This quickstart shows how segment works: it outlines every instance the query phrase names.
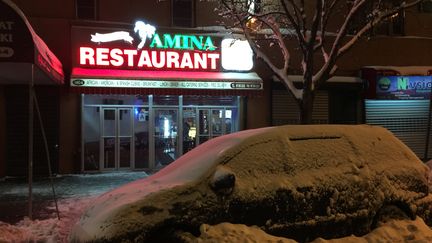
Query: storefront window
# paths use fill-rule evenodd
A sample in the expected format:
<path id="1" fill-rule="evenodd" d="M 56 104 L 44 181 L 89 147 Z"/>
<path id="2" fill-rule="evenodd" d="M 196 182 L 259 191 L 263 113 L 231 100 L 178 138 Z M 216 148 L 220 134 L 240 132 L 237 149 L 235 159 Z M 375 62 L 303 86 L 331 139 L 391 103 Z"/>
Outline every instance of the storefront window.
<path id="1" fill-rule="evenodd" d="M 156 166 L 165 166 L 169 164 L 174 161 L 177 157 L 177 146 L 178 124 L 178 111 L 174 109 L 155 108 L 154 122 L 155 126 L 154 132 L 155 144 L 154 146 L 155 150 L 155 162 Z"/>
<path id="2" fill-rule="evenodd" d="M 134 109 L 135 114 L 134 119 L 134 128 L 135 150 L 135 168 L 149 168 L 149 117 L 148 108 L 139 107 Z"/>
<path id="3" fill-rule="evenodd" d="M 100 125 L 99 107 L 85 107 L 83 115 L 83 128 L 85 136 L 84 137 L 84 170 L 86 171 L 99 170 L 99 149 L 100 129 Z"/>
<path id="4" fill-rule="evenodd" d="M 84 95 L 83 120 L 83 135 L 84 171 L 100 170 L 141 169 L 151 169 L 164 167 L 172 162 L 180 156 L 208 140 L 226 134 L 238 131 L 239 118 L 238 113 L 238 97 L 184 96 L 183 100 L 178 96 L 153 96 L 153 102 L 149 103 L 149 96 L 145 95 L 139 96 L 129 95 Z"/>
<path id="5" fill-rule="evenodd" d="M 197 128 L 196 117 L 195 109 L 191 108 L 187 108 L 183 110 L 183 154 L 189 151 L 195 147 L 196 146 Z"/>

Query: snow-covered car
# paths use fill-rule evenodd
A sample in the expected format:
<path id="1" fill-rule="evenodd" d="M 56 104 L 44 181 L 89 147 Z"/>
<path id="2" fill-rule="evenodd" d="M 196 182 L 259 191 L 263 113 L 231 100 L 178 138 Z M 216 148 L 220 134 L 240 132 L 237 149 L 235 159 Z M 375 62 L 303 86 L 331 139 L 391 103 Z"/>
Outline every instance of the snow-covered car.
<path id="1" fill-rule="evenodd" d="M 428 191 L 427 168 L 411 150 L 384 128 L 365 125 L 289 125 L 248 130 L 215 138 L 197 147 L 157 173 L 147 178 L 136 181 L 106 193 L 94 201 L 74 227 L 69 239 L 74 242 L 103 241 L 119 242 L 126 240 L 138 242 L 176 242 L 188 234 L 198 235 L 201 224 L 215 224 L 226 222 L 235 224 L 256 225 L 269 234 L 291 238 L 301 241 L 309 241 L 317 237 L 332 238 L 353 234 L 360 235 L 367 233 L 385 216 L 400 216 L 414 218 L 417 214 L 430 223 L 429 211 L 430 199 Z"/>

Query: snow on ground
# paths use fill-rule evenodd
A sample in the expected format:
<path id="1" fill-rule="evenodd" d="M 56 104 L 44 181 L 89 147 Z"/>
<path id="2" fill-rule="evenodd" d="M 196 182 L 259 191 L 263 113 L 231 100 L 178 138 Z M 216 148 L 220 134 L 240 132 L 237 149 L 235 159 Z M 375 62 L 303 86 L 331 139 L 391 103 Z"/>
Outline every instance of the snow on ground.
<path id="1" fill-rule="evenodd" d="M 74 198 L 62 199 L 58 202 L 61 220 L 58 220 L 56 215 L 54 212 L 51 218 L 40 220 L 30 220 L 26 218 L 13 225 L 5 223 L 0 221 L 0 242 L 67 242 L 67 238 L 72 227 L 79 218 L 84 210 L 94 198 L 94 195 L 81 198 Z"/>
<path id="2" fill-rule="evenodd" d="M 311 243 L 343 243 L 347 242 L 354 243 L 383 243 L 410 242 L 425 243 L 432 242 L 432 231 L 424 222 L 421 218 L 417 217 L 416 220 L 392 220 L 382 225 L 368 234 L 361 237 L 352 236 L 335 239 L 330 239 L 326 240 L 321 238 L 316 239 Z M 241 224 L 222 223 L 214 226 L 204 225 L 200 228 L 201 233 L 200 237 L 189 236 L 189 238 L 185 238 L 185 242 L 196 243 L 231 243 L 235 242 L 250 243 L 256 242 L 279 243 L 290 243 L 297 242 L 293 240 L 269 235 L 256 226 L 249 227 Z"/>
<path id="3" fill-rule="evenodd" d="M 96 197 L 105 192 L 129 182 L 148 176 L 145 172 L 118 172 L 114 173 L 88 174 L 58 176 L 54 178 L 54 183 L 58 198 L 59 196 L 58 204 L 60 215 L 59 221 L 55 212 L 55 204 L 51 201 L 52 193 L 51 186 L 48 179 L 44 178 L 35 180 L 33 185 L 34 189 L 34 198 L 37 200 L 35 204 L 42 200 L 50 202 L 44 211 L 50 213 L 42 217 L 40 212 L 34 212 L 34 217 L 39 219 L 31 220 L 27 217 L 22 217 L 26 212 L 27 209 L 22 207 L 27 205 L 28 188 L 26 182 L 17 178 L 7 178 L 0 182 L 0 206 L 1 218 L 10 213 L 5 211 L 14 208 L 22 220 L 10 219 L 18 223 L 8 223 L 0 221 L 0 243 L 7 242 L 67 242 L 67 238 L 72 227 L 80 217 L 84 210 Z M 6 208 L 1 208 L 6 202 L 13 205 Z"/>
<path id="4" fill-rule="evenodd" d="M 73 224 L 77 221 L 79 217 L 84 210 L 95 197 L 86 197 L 75 199 L 64 199 L 59 202 L 61 214 L 61 221 L 57 220 L 55 215 L 49 219 L 32 221 L 25 219 L 14 225 L 0 222 L 0 242 L 46 242 L 50 243 L 59 242 L 67 242 L 67 237 Z M 412 242 L 423 243 L 432 242 L 432 230 L 424 223 L 422 219 L 418 218 L 415 220 L 395 220 L 384 224 L 370 233 L 362 237 L 351 236 L 338 239 L 325 240 L 320 238 L 312 242 L 316 243 L 340 243 L 349 242 L 353 243 L 404 242 Z M 239 242 L 248 243 L 257 242 L 280 243 L 292 243 L 297 241 L 284 238 L 272 236 L 267 234 L 256 226 L 236 225 L 228 223 L 223 223 L 215 226 L 203 225 L 201 228 L 201 237 L 190 237 L 187 242 L 202 243 L 230 243 Z"/>

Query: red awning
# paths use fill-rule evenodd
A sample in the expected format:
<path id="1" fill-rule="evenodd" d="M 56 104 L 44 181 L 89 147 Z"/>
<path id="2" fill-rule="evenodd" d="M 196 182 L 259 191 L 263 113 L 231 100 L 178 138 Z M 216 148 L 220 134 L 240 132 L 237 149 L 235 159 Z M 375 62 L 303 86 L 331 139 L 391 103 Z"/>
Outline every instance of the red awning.
<path id="1" fill-rule="evenodd" d="M 64 76 L 61 62 L 50 50 L 41 38 L 35 32 L 22 11 L 10 0 L 0 0 L 0 22 L 2 25 L 0 32 L 4 38 L 0 39 L 0 84 L 21 84 L 28 83 L 32 76 L 31 65 L 35 65 L 34 80 L 35 84 L 64 84 Z"/>

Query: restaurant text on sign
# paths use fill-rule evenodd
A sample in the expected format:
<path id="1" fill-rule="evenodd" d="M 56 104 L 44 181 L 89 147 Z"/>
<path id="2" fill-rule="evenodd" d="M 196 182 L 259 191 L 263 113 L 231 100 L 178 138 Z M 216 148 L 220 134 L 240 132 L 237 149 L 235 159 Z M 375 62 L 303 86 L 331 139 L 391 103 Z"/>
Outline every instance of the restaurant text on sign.
<path id="1" fill-rule="evenodd" d="M 116 48 L 111 49 L 104 48 L 80 47 L 79 51 L 80 59 L 79 58 L 80 65 L 101 66 L 110 66 L 119 67 L 126 66 L 130 68 L 145 68 L 168 69 L 205 69 L 216 70 L 218 61 L 220 57 L 219 53 L 204 52 L 193 51 L 179 52 L 171 50 L 167 51 L 149 50 L 124 49 Z"/>

